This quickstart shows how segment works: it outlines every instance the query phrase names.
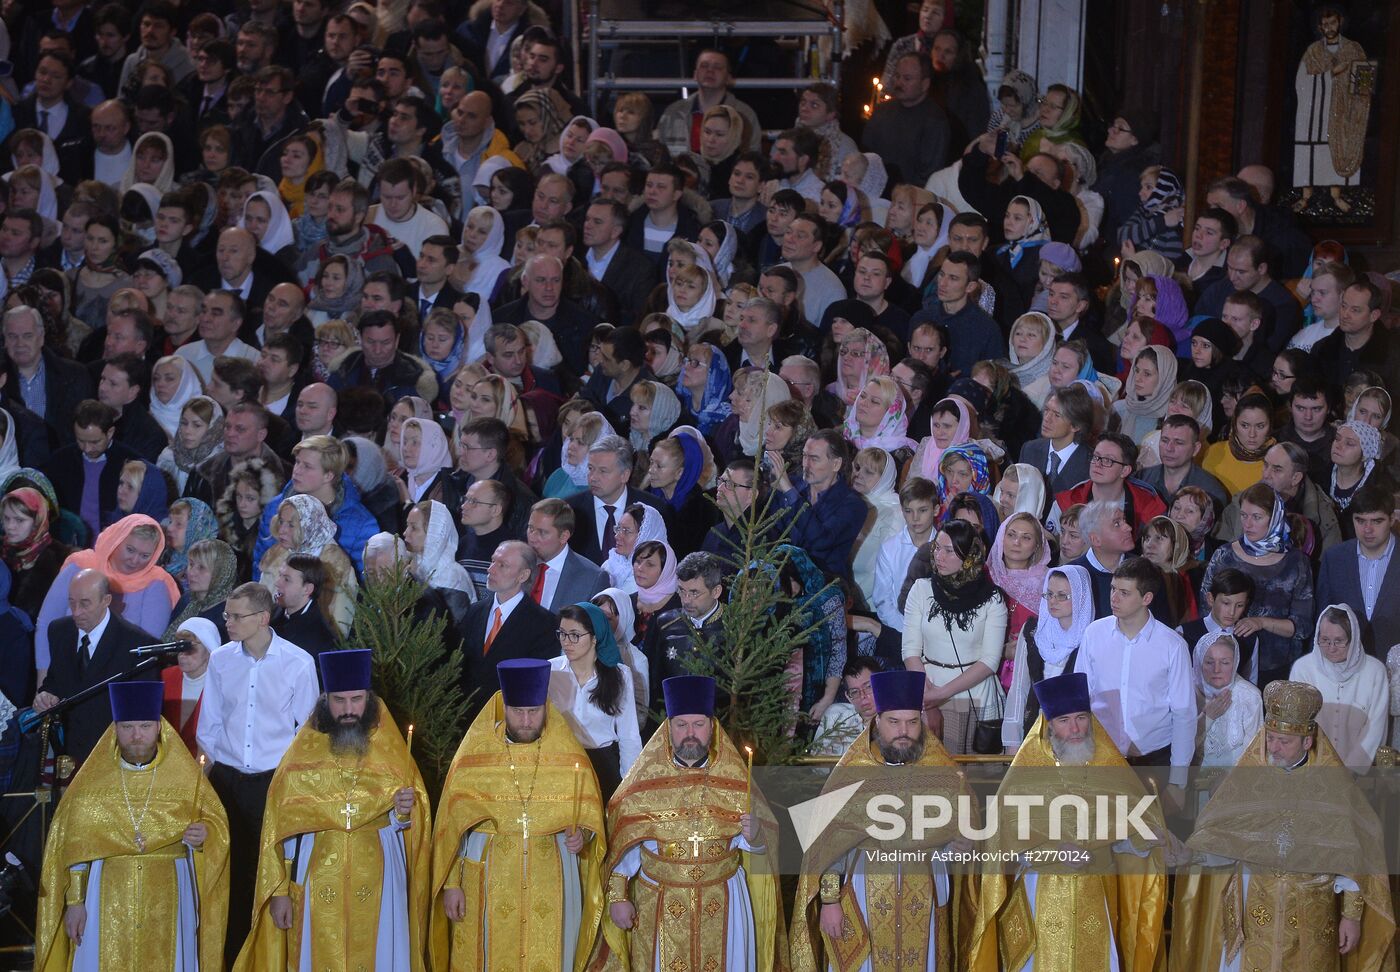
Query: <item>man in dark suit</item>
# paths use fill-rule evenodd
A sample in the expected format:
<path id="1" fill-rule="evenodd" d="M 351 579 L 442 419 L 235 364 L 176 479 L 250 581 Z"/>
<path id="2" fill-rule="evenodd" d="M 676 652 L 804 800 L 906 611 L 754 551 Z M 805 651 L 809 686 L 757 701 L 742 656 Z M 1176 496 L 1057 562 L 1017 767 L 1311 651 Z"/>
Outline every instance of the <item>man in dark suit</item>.
<path id="1" fill-rule="evenodd" d="M 567 546 L 575 528 L 574 510 L 560 498 L 547 498 L 536 503 L 531 511 L 526 535 L 527 541 L 541 561 L 530 588 L 530 598 L 556 614 L 562 607 L 588 600 L 612 585 L 604 570 Z"/>
<path id="2" fill-rule="evenodd" d="M 691 665 L 702 644 L 719 645 L 723 643 L 723 586 L 724 562 L 713 554 L 696 552 L 686 556 L 676 568 L 677 588 L 682 607 L 661 612 L 648 628 L 642 647 L 651 673 L 649 710 L 655 711 L 661 708 L 661 684 L 667 677 L 695 673 Z"/>
<path id="3" fill-rule="evenodd" d="M 607 435 L 597 440 L 588 452 L 588 491 L 572 496 L 567 501 L 575 515 L 575 529 L 569 540 L 570 547 L 595 564 L 601 565 L 615 545 L 614 532 L 618 518 L 632 505 L 638 503 L 653 507 L 663 514 L 669 529 L 671 516 L 668 506 L 649 493 L 630 487 L 628 483 L 633 470 L 633 450 L 627 441 L 616 435 Z"/>
<path id="4" fill-rule="evenodd" d="M 77 441 L 56 449 L 42 470 L 54 485 L 60 507 L 78 513 L 96 538 L 102 527 L 104 515 L 117 509 L 117 489 L 121 470 L 126 462 L 141 458 L 134 450 L 114 439 L 119 414 L 114 408 L 94 400 L 85 400 L 79 406 L 74 416 L 70 433 Z M 97 504 L 94 510 L 84 506 L 85 484 L 92 476 L 97 478 Z"/>
<path id="5" fill-rule="evenodd" d="M 576 375 L 586 371 L 588 342 L 599 319 L 574 302 L 562 297 L 564 282 L 563 265 L 556 257 L 538 253 L 527 261 L 522 279 L 522 296 L 496 309 L 492 316 L 496 322 L 520 325 L 530 320 L 538 321 L 546 327 L 554 337 L 566 364 Z"/>
<path id="6" fill-rule="evenodd" d="M 416 261 L 417 271 L 417 281 L 409 287 L 409 297 L 418 309 L 420 321 L 425 321 L 429 313 L 435 309 L 453 310 L 455 304 L 465 296 L 448 281 L 448 274 L 459 259 L 459 249 L 451 236 L 434 235 L 424 238 Z M 472 297 L 472 303 L 479 303 L 479 298 Z"/>
<path id="7" fill-rule="evenodd" d="M 141 401 L 149 385 L 150 369 L 145 360 L 132 352 L 112 355 L 103 362 L 97 394 L 100 402 L 118 410 L 120 414 L 116 427 L 116 440 L 153 464 L 165 448 L 170 445 L 170 438 Z"/>
<path id="8" fill-rule="evenodd" d="M 599 198 L 589 204 L 583 223 L 582 239 L 585 247 L 585 265 L 591 276 L 611 292 L 619 310 L 617 325 L 636 325 L 642 317 L 646 301 L 659 279 L 656 265 L 643 252 L 621 242 L 629 219 L 627 208 L 614 200 Z"/>
<path id="9" fill-rule="evenodd" d="M 1033 466 L 1046 478 L 1048 496 L 1052 496 L 1069 489 L 1089 478 L 1091 448 L 1087 441 L 1094 428 L 1093 403 L 1083 386 L 1071 385 L 1050 394 L 1046 399 L 1042 411 L 1041 437 L 1026 443 L 1021 450 L 1019 461 Z"/>
<path id="10" fill-rule="evenodd" d="M 487 587 L 493 596 L 479 601 L 468 610 L 460 625 L 463 648 L 462 687 L 468 701 L 468 716 L 473 718 L 499 688 L 496 667 L 503 660 L 514 658 L 538 658 L 547 660 L 559 654 L 556 616 L 532 601 L 525 589 L 537 569 L 538 560 L 533 550 L 522 541 L 505 541 L 493 553 L 487 575 Z"/>
<path id="11" fill-rule="evenodd" d="M 39 59 L 34 76 L 35 93 L 15 104 L 13 111 L 16 128 L 36 128 L 52 138 L 59 163 L 60 174 L 66 185 L 75 186 L 87 175 L 91 165 L 93 145 L 90 128 L 90 109 L 72 97 L 70 91 L 76 71 L 75 63 L 63 53 L 46 53 Z"/>
<path id="12" fill-rule="evenodd" d="M 515 38 L 529 26 L 529 0 L 495 0 L 477 16 L 460 24 L 456 31 L 462 53 L 485 71 L 492 80 L 501 80 L 511 73 L 510 48 Z"/>
<path id="13" fill-rule="evenodd" d="M 83 365 L 59 357 L 44 347 L 44 325 L 37 312 L 28 308 L 15 308 L 5 314 L 2 328 L 7 359 L 6 397 L 21 401 L 32 411 L 40 415 L 52 430 L 60 443 L 74 442 L 73 417 L 80 401 L 92 398 L 93 384 Z"/>
<path id="14" fill-rule="evenodd" d="M 1058 275 L 1047 288 L 1047 314 L 1055 325 L 1056 337 L 1062 341 L 1080 340 L 1085 343 L 1092 363 L 1099 372 L 1111 375 L 1115 373 L 1118 354 L 1117 350 L 1102 333 L 1097 322 L 1091 319 L 1092 287 L 1087 277 L 1082 273 L 1072 272 Z"/>
<path id="15" fill-rule="evenodd" d="M 1382 485 L 1372 484 L 1359 489 L 1345 512 L 1352 520 L 1357 539 L 1334 545 L 1324 551 L 1318 571 L 1315 603 L 1319 608 L 1338 603 L 1351 607 L 1362 624 L 1362 641 L 1367 652 L 1384 660 L 1391 647 L 1400 642 L 1400 560 L 1394 557 L 1396 542 L 1391 532 L 1395 503 L 1393 494 Z"/>
<path id="16" fill-rule="evenodd" d="M 307 555 L 293 555 L 280 567 L 275 584 L 278 607 L 271 620 L 271 627 L 276 634 L 314 657 L 325 651 L 336 650 L 337 634 L 327 622 L 319 606 L 321 592 L 327 580 L 326 571 L 319 557 Z"/>
<path id="17" fill-rule="evenodd" d="M 505 487 L 510 497 L 509 508 L 502 511 L 502 517 L 513 538 L 523 538 L 531 508 L 538 499 L 535 493 L 514 474 L 505 460 L 510 439 L 510 431 L 501 420 L 493 418 L 476 418 L 462 425 L 457 432 L 458 465 L 445 480 L 442 501 L 450 510 L 459 510 L 469 488 L 477 481 L 493 480 Z"/>
<path id="18" fill-rule="evenodd" d="M 47 670 L 34 702 L 35 712 L 43 712 L 80 691 L 130 669 L 141 659 L 131 653 L 132 649 L 155 642 L 156 638 L 131 624 L 110 610 L 112 599 L 107 578 L 98 569 L 79 570 L 69 585 L 68 600 L 71 617 L 55 619 L 48 628 L 51 659 L 35 659 L 40 670 Z M 81 765 L 111 721 L 107 695 L 98 694 L 63 714 L 65 751 Z M 146 679 L 155 681 L 156 675 L 147 672 Z"/>
<path id="19" fill-rule="evenodd" d="M 245 310 L 243 328 L 255 330 L 261 322 L 263 305 L 269 292 L 279 283 L 292 281 L 293 275 L 279 261 L 260 250 L 256 240 L 248 230 L 237 227 L 228 227 L 219 234 L 214 261 L 197 272 L 191 282 L 205 292 L 213 290 L 227 290 L 237 293 L 243 298 Z"/>
<path id="20" fill-rule="evenodd" d="M 228 40 L 214 39 L 202 46 L 198 53 L 193 56 L 195 71 L 178 86 L 185 100 L 192 107 L 196 128 L 201 129 L 213 123 L 227 124 L 230 118 L 228 110 L 228 89 L 236 73 L 236 57 L 234 45 Z"/>

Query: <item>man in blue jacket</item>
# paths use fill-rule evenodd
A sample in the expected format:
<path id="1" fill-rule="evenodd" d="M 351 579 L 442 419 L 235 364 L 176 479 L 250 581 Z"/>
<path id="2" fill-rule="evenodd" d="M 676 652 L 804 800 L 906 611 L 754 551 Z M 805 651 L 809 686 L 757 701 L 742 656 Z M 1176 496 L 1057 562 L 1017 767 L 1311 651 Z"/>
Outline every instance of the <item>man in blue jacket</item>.
<path id="1" fill-rule="evenodd" d="M 258 563 L 275 541 L 272 532 L 274 519 L 283 501 L 293 494 L 302 493 L 313 496 L 324 504 L 330 517 L 337 527 L 336 542 L 349 557 L 358 573 L 363 574 L 363 552 L 365 544 L 379 529 L 376 519 L 360 501 L 358 490 L 349 476 L 345 475 L 347 456 L 343 444 L 330 436 L 318 435 L 301 440 L 292 450 L 294 462 L 290 480 L 282 493 L 268 503 L 263 513 L 254 554 L 254 564 Z"/>
<path id="2" fill-rule="evenodd" d="M 816 565 L 829 576 L 851 577 L 852 546 L 866 519 L 867 511 L 864 500 L 847 482 L 847 471 L 850 466 L 848 446 L 840 431 L 828 429 L 815 432 L 804 445 L 802 457 L 803 477 L 795 482 L 789 480 L 780 451 L 766 451 L 764 463 L 773 475 L 774 506 L 787 508 L 792 518 L 788 542 L 804 549 Z"/>

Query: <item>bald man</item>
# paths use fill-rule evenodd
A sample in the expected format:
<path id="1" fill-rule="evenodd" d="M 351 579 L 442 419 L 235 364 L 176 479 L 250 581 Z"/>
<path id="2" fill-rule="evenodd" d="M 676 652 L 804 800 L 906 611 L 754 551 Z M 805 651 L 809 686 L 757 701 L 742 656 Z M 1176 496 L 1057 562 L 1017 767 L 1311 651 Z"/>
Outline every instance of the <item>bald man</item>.
<path id="1" fill-rule="evenodd" d="M 131 129 L 131 117 L 126 107 L 119 100 L 111 99 L 101 103 L 91 111 L 90 122 L 94 150 L 92 164 L 93 178 L 110 185 L 119 185 L 132 159 L 132 146 L 129 140 Z"/>
<path id="2" fill-rule="evenodd" d="M 34 709 L 41 713 L 84 689 L 133 668 L 140 660 L 131 650 L 160 640 L 112 611 L 112 596 L 106 576 L 96 569 L 84 569 L 65 577 L 62 571 L 55 585 L 67 584 L 67 616 L 49 622 L 47 653 L 42 658 L 36 650 L 39 690 L 34 699 Z M 100 694 L 62 714 L 66 750 L 78 763 L 85 759 L 110 722 L 110 711 L 105 694 Z M 155 547 L 155 537 L 145 538 L 134 532 L 127 542 L 127 546 L 149 543 L 146 558 Z M 136 558 L 143 551 L 122 549 L 115 556 Z M 155 668 L 141 676 L 155 680 Z"/>
<path id="3" fill-rule="evenodd" d="M 463 190 L 463 211 L 459 217 L 464 219 L 471 206 L 487 204 L 485 189 L 470 195 L 477 172 L 482 162 L 492 157 L 503 157 L 513 166 L 523 167 L 523 163 L 511 150 L 505 134 L 496 128 L 492 115 L 492 105 L 489 95 L 479 89 L 464 96 L 452 112 L 451 123 L 442 129 L 442 147 L 444 159 L 459 173 Z"/>
<path id="4" fill-rule="evenodd" d="M 307 346 L 308 352 L 314 340 L 314 330 L 304 315 L 307 300 L 305 292 L 296 283 L 284 282 L 276 285 L 269 292 L 263 304 L 263 321 L 257 332 L 260 344 L 276 334 L 288 333 Z"/>
<path id="5" fill-rule="evenodd" d="M 243 328 L 239 334 L 240 339 L 250 344 L 258 340 L 258 332 L 263 321 L 264 306 L 271 291 L 276 284 L 292 282 L 293 275 L 281 261 L 260 247 L 257 240 L 249 230 L 236 226 L 230 226 L 221 231 L 217 240 L 213 264 L 202 267 L 192 282 L 204 291 L 223 290 L 238 294 L 245 304 Z"/>
<path id="6" fill-rule="evenodd" d="M 1275 177 L 1273 171 L 1267 166 L 1260 164 L 1245 165 L 1238 173 L 1237 177 L 1251 186 L 1255 191 L 1261 205 L 1267 206 L 1272 204 L 1275 187 Z"/>
<path id="7" fill-rule="evenodd" d="M 338 396 L 335 390 L 328 384 L 317 382 L 307 385 L 299 394 L 295 408 L 295 419 L 297 427 L 304 439 L 317 435 L 333 435 L 334 422 L 337 414 Z"/>

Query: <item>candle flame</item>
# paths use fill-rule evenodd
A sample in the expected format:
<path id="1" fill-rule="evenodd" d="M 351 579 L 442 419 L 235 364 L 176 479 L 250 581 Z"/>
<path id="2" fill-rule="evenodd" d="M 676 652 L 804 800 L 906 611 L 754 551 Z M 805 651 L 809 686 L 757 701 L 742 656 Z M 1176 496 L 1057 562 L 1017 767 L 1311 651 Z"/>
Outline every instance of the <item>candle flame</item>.
<path id="1" fill-rule="evenodd" d="M 872 80 L 872 84 L 877 87 L 881 86 L 882 83 L 880 77 L 873 77 Z"/>
<path id="2" fill-rule="evenodd" d="M 198 757 L 198 762 L 201 768 L 205 765 L 206 759 L 205 754 L 200 754 L 199 759 Z"/>
<path id="3" fill-rule="evenodd" d="M 748 746 L 744 746 L 745 750 L 748 755 L 752 756 L 753 752 L 752 748 Z"/>

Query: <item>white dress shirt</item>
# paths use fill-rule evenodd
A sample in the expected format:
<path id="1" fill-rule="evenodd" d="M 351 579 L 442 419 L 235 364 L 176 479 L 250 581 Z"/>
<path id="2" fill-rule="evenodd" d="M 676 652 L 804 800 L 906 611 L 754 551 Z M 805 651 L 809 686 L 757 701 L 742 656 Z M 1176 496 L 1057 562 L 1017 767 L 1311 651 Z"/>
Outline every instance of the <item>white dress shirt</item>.
<path id="1" fill-rule="evenodd" d="M 548 609 L 552 604 L 560 579 L 562 570 L 569 554 L 570 549 L 566 544 L 553 559 L 545 562 L 542 566 L 547 568 L 544 575 L 544 584 L 541 595 L 540 604 Z"/>
<path id="2" fill-rule="evenodd" d="M 228 642 L 212 653 L 207 671 L 204 701 L 197 730 L 197 743 L 213 760 L 250 775 L 275 769 L 302 725 L 309 719 L 320 692 L 315 663 L 308 653 L 273 632 L 267 653 L 257 660 L 244 649 L 242 642 Z"/>
<path id="3" fill-rule="evenodd" d="M 103 616 L 97 625 L 89 632 L 84 632 L 79 627 L 78 632 L 78 639 L 75 643 L 75 649 L 81 654 L 81 644 L 84 637 L 88 638 L 88 646 L 87 657 L 82 661 L 85 663 L 91 660 L 111 620 L 111 613 L 109 609 Z"/>
<path id="4" fill-rule="evenodd" d="M 608 516 L 604 501 L 595 495 L 594 501 L 596 532 L 602 558 L 605 562 L 610 549 L 604 549 L 605 528 Z M 628 507 L 628 491 L 625 486 L 622 493 L 612 504 L 605 504 L 613 506 L 614 531 L 622 515 Z"/>
<path id="5" fill-rule="evenodd" d="M 36 98 L 35 109 L 36 126 L 52 139 L 56 140 L 66 124 L 68 113 L 68 107 L 66 101 L 61 97 L 52 107 L 45 107 Z M 41 117 L 46 121 L 46 125 L 38 124 Z"/>
<path id="6" fill-rule="evenodd" d="M 176 354 L 186 359 L 200 375 L 207 386 L 211 378 L 214 361 L 218 356 L 211 352 L 203 339 L 183 345 L 176 349 Z M 238 357 L 256 363 L 260 355 L 258 350 L 235 337 L 228 348 L 221 353 L 225 356 Z"/>
<path id="7" fill-rule="evenodd" d="M 515 595 L 503 602 L 493 595 L 492 609 L 487 621 L 487 636 L 495 624 L 495 616 L 499 611 L 502 627 L 513 611 L 521 602 L 526 595 L 523 589 Z"/>
<path id="8" fill-rule="evenodd" d="M 913 542 L 907 527 L 884 541 L 877 556 L 875 568 L 872 603 L 881 624 L 902 633 L 904 629 L 904 618 L 898 607 L 898 595 L 917 547 Z"/>
<path id="9" fill-rule="evenodd" d="M 620 240 L 615 242 L 612 246 L 603 256 L 594 258 L 593 248 L 589 248 L 586 253 L 587 269 L 593 278 L 601 282 L 612 260 L 620 248 Z"/>
<path id="10" fill-rule="evenodd" d="M 1087 674 L 1093 712 L 1124 756 L 1132 746 L 1140 755 L 1171 746 L 1170 782 L 1175 785 L 1184 785 L 1194 755 L 1197 711 L 1190 655 L 1181 636 L 1151 616 L 1136 637 L 1129 640 L 1119 628 L 1118 619 L 1111 616 L 1092 622 L 1085 631 L 1074 670 Z"/>
<path id="11" fill-rule="evenodd" d="M 561 654 L 550 661 L 552 671 L 565 673 L 575 688 L 572 704 L 564 714 L 581 745 L 587 748 L 601 749 L 617 742 L 621 775 L 625 776 L 639 755 L 642 747 L 637 719 L 636 706 L 624 703 L 618 715 L 608 715 L 590 700 L 590 695 L 598 684 L 596 672 L 582 686 L 577 683 L 565 655 Z M 632 673 L 626 664 L 619 664 L 616 669 L 622 676 L 621 699 L 625 702 L 633 698 Z"/>

